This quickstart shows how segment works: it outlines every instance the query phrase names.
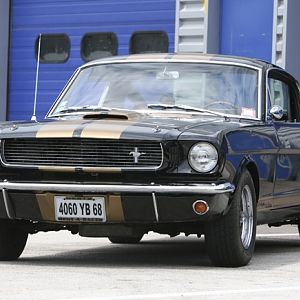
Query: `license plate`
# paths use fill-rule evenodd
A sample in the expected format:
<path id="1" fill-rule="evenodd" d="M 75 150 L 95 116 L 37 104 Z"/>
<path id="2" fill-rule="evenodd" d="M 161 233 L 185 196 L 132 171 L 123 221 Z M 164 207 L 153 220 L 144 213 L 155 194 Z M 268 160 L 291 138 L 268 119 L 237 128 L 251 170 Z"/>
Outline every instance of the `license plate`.
<path id="1" fill-rule="evenodd" d="M 55 208 L 55 216 L 57 221 L 99 221 L 104 222 L 106 221 L 105 202 L 105 197 L 81 197 L 59 196 L 54 196 Z"/>

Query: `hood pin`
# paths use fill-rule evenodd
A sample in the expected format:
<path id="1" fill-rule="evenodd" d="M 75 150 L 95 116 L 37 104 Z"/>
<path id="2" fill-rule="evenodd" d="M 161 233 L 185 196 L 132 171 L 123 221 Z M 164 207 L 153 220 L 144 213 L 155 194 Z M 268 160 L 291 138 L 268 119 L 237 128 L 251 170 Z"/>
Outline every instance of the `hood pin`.
<path id="1" fill-rule="evenodd" d="M 154 132 L 157 133 L 161 131 L 161 128 L 157 125 L 156 127 L 155 125 Z"/>
<path id="2" fill-rule="evenodd" d="M 14 131 L 18 129 L 18 126 L 15 124 L 14 123 L 10 129 L 12 131 Z"/>

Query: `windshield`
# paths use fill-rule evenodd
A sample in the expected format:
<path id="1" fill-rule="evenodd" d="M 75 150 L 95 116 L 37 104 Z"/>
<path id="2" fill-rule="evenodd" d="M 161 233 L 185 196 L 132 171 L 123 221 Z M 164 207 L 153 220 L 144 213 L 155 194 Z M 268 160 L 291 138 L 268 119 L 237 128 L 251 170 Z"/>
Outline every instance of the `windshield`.
<path id="1" fill-rule="evenodd" d="M 258 91 L 257 86 L 258 80 L 257 71 L 246 67 L 217 64 L 191 63 L 175 63 L 119 63 L 90 66 L 82 69 L 52 111 L 52 115 L 83 110 L 111 109 L 142 110 L 154 111 L 163 109 L 167 110 L 186 106 L 205 111 L 212 111 L 220 113 L 248 117 L 257 117 L 257 97 Z"/>

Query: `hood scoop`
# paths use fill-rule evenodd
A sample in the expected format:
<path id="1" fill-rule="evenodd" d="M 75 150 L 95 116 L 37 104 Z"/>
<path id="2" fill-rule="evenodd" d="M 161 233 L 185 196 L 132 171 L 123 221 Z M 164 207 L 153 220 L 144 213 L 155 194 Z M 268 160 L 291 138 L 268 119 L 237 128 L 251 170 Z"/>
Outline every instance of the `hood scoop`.
<path id="1" fill-rule="evenodd" d="M 93 113 L 91 114 L 87 114 L 83 116 L 83 119 L 89 119 L 100 120 L 104 119 L 121 120 L 128 120 L 129 118 L 129 116 L 125 114 L 113 113 Z"/>

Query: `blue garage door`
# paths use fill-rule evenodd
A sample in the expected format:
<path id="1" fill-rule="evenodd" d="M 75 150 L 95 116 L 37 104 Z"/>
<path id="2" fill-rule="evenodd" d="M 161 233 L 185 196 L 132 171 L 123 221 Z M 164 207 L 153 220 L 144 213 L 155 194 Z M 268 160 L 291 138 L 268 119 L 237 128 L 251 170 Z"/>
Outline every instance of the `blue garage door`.
<path id="1" fill-rule="evenodd" d="M 237 55 L 255 58 L 271 61 L 272 57 L 272 41 L 273 19 L 273 4 L 274 0 L 222 0 L 221 11 L 221 54 Z"/>
<path id="2" fill-rule="evenodd" d="M 70 52 L 63 52 L 64 57 L 63 62 L 42 63 L 40 67 L 40 75 L 37 108 L 38 119 L 43 117 L 76 67 L 84 63 L 83 58 L 94 58 L 90 51 L 93 47 L 92 42 L 100 39 L 110 45 L 117 45 L 117 52 L 120 56 L 136 50 L 129 49 L 130 45 L 138 45 L 139 49 L 153 49 L 143 42 L 129 42 L 134 32 L 143 38 L 157 38 L 157 43 L 166 47 L 164 43 L 168 42 L 168 52 L 174 52 L 175 10 L 175 0 L 50 0 L 12 0 L 11 13 L 12 18 L 11 31 L 10 70 L 8 116 L 8 120 L 30 119 L 33 109 L 36 61 L 35 54 L 36 40 L 40 33 L 47 34 L 55 39 L 62 41 L 63 47 L 70 48 Z M 81 49 L 82 39 L 86 45 L 86 49 Z M 93 35 L 93 33 L 104 33 L 109 35 Z"/>

